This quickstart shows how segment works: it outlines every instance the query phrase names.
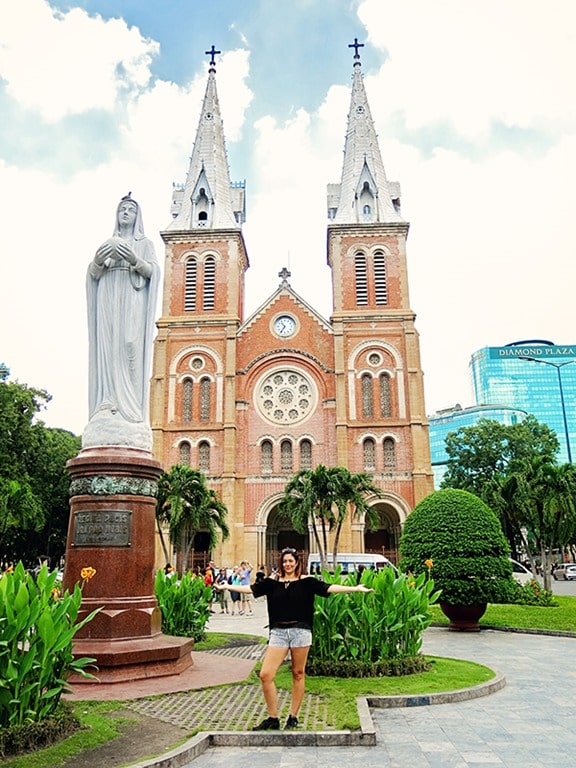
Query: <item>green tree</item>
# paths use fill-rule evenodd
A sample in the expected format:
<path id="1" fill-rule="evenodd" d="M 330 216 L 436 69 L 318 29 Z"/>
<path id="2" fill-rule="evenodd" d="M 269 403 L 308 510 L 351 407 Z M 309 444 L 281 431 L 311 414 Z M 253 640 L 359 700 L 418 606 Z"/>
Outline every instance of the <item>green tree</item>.
<path id="1" fill-rule="evenodd" d="M 65 463 L 78 453 L 81 440 L 65 430 L 48 428 L 36 418 L 51 397 L 45 392 L 19 383 L 0 380 L 0 558 L 15 560 L 21 559 L 30 564 L 40 556 L 56 559 L 64 554 L 69 514 L 69 479 Z"/>
<path id="2" fill-rule="evenodd" d="M 46 555 L 50 562 L 56 564 L 65 552 L 69 518 L 69 500 L 70 478 L 66 463 L 78 454 L 81 447 L 81 438 L 66 430 L 46 427 L 42 423 L 34 425 L 33 434 L 35 445 L 29 467 L 32 489 L 41 502 L 45 518 L 44 526 L 32 542 L 28 542 L 29 549 L 34 543 L 38 550 L 34 553 L 36 557 Z"/>
<path id="3" fill-rule="evenodd" d="M 159 480 L 156 513 L 159 530 L 162 522 L 168 523 L 170 540 L 182 553 L 182 570 L 187 571 L 189 555 L 193 545 L 195 536 L 199 531 L 207 531 L 210 551 L 215 548 L 220 534 L 225 541 L 229 536 L 229 529 L 227 523 L 227 510 L 213 489 L 209 489 L 206 484 L 205 475 L 199 471 L 183 465 L 173 465 L 169 471 L 162 474 Z M 163 543 L 167 563 L 168 561 L 167 550 Z"/>
<path id="4" fill-rule="evenodd" d="M 16 382 L 9 382 L 4 379 L 0 383 L 0 538 L 1 546 L 0 557 L 11 559 L 18 559 L 16 542 L 23 531 L 33 531 L 41 529 L 44 523 L 44 513 L 41 502 L 32 489 L 29 467 L 34 448 L 33 429 L 33 420 L 37 413 L 51 399 L 46 392 L 30 388 Z"/>
<path id="5" fill-rule="evenodd" d="M 559 466 L 556 462 L 558 441 L 554 432 L 530 415 L 523 422 L 507 426 L 491 420 L 480 420 L 477 425 L 461 429 L 447 436 L 446 447 L 449 456 L 448 469 L 441 486 L 467 490 L 482 498 L 499 516 L 502 527 L 515 554 L 519 545 L 527 552 L 534 569 L 534 556 L 538 557 L 542 564 L 545 588 L 550 589 L 550 559 L 554 549 L 566 547 L 573 542 L 576 532 L 576 468 L 570 464 Z"/>
<path id="6" fill-rule="evenodd" d="M 495 420 L 481 419 L 475 425 L 461 428 L 447 435 L 445 445 L 448 456 L 447 469 L 442 482 L 442 488 L 456 488 L 469 491 L 483 498 L 486 484 L 490 482 L 495 474 L 507 475 L 523 462 L 537 456 L 541 457 L 550 462 L 554 462 L 559 449 L 559 443 L 556 435 L 547 425 L 540 423 L 534 416 L 529 415 L 522 421 L 512 425 L 505 425 Z"/>
<path id="7" fill-rule="evenodd" d="M 525 548 L 527 543 L 523 530 L 525 509 L 522 495 L 517 493 L 515 489 L 524 468 L 538 457 L 553 464 L 560 445 L 555 433 L 546 425 L 540 423 L 530 414 L 524 421 L 511 425 L 505 425 L 495 420 L 480 419 L 476 425 L 464 427 L 447 435 L 446 442 L 446 451 L 448 455 L 447 469 L 442 482 L 442 488 L 454 488 L 468 491 L 483 499 L 499 516 L 502 527 L 513 553 L 517 554 L 519 547 Z"/>
<path id="8" fill-rule="evenodd" d="M 533 539 L 535 548 L 540 556 L 544 581 L 544 588 L 551 592 L 551 559 L 554 549 L 565 547 L 573 541 L 576 530 L 576 469 L 573 464 L 556 465 L 537 456 L 532 462 L 528 463 L 514 475 L 517 480 L 517 492 L 523 512 L 523 522 L 529 534 Z"/>
<path id="9" fill-rule="evenodd" d="M 43 512 L 38 500 L 32 492 L 28 484 L 21 485 L 18 481 L 10 479 L 1 479 L 0 484 L 0 542 L 2 542 L 2 549 L 0 553 L 0 560 L 16 561 L 20 558 L 17 544 L 18 536 L 23 531 L 31 530 L 36 531 L 40 530 L 44 522 Z"/>
<path id="10" fill-rule="evenodd" d="M 310 525 L 323 568 L 327 567 L 328 541 L 328 533 L 334 530 L 333 553 L 333 560 L 335 564 L 342 527 L 349 512 L 356 518 L 365 515 L 368 528 L 372 530 L 376 528 L 379 520 L 377 512 L 368 503 L 368 497 L 381 497 L 383 492 L 373 483 L 371 475 L 364 473 L 351 473 L 347 468 L 341 467 L 328 468 L 319 464 L 314 470 L 300 470 L 286 485 L 280 508 L 282 514 L 290 520 L 295 530 L 306 535 Z"/>

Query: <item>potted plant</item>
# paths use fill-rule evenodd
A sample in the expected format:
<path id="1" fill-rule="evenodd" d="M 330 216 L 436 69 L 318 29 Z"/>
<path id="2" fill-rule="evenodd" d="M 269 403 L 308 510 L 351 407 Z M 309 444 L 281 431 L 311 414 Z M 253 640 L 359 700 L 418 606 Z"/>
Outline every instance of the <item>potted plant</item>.
<path id="1" fill-rule="evenodd" d="M 466 491 L 453 489 L 444 489 L 432 493 L 418 504 L 405 522 L 400 543 L 401 569 L 416 574 L 433 569 L 434 586 L 441 591 L 440 606 L 451 622 L 450 629 L 479 631 L 479 621 L 489 602 L 509 602 L 514 589 L 508 545 L 496 515 L 480 498 Z"/>

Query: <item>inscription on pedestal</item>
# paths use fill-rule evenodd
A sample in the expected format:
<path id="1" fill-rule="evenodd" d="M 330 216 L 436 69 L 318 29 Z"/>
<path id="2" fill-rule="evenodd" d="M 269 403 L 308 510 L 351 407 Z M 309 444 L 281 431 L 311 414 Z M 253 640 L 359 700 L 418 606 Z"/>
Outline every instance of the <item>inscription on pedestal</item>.
<path id="1" fill-rule="evenodd" d="M 75 512 L 73 547 L 129 547 L 131 543 L 131 532 L 132 512 L 128 510 L 85 510 Z"/>

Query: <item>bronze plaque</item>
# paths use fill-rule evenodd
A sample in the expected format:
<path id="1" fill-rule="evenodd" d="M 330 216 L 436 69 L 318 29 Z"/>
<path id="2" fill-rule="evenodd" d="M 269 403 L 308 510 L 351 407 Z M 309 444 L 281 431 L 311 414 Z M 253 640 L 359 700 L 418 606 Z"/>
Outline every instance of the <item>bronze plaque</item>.
<path id="1" fill-rule="evenodd" d="M 131 522 L 132 512 L 128 510 L 94 510 L 90 511 L 79 511 L 75 513 L 73 546 L 80 547 L 128 547 L 131 543 Z"/>

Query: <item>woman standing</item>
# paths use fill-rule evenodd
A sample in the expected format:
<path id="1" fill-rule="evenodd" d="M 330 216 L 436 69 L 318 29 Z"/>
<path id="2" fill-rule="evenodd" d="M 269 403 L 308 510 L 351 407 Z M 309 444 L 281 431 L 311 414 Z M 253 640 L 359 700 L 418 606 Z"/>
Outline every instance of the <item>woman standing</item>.
<path id="1" fill-rule="evenodd" d="M 312 639 L 312 632 L 315 595 L 325 598 L 332 594 L 374 591 L 361 584 L 350 586 L 327 583 L 313 577 L 301 575 L 302 567 L 298 552 L 292 548 L 284 548 L 281 553 L 278 579 L 266 578 L 250 586 L 241 585 L 233 587 L 237 591 L 257 597 L 266 596 L 270 631 L 269 641 L 260 672 L 260 678 L 269 716 L 253 730 L 278 730 L 280 726 L 278 714 L 278 702 L 275 675 L 290 649 L 292 674 L 292 695 L 290 713 L 285 725 L 286 730 L 298 727 L 298 714 L 305 691 L 305 666 Z M 232 588 L 226 585 L 220 585 L 216 588 Z"/>

